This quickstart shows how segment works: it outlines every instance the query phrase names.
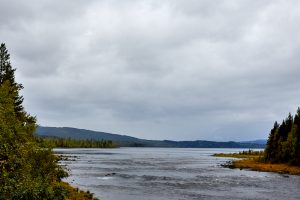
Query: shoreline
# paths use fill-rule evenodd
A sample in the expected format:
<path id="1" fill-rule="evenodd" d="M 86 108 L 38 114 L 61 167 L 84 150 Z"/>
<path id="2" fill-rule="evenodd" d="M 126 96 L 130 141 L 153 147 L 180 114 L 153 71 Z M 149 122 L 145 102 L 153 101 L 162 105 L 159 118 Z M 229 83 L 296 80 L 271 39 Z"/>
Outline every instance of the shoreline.
<path id="1" fill-rule="evenodd" d="M 219 154 L 215 154 L 211 156 L 220 157 L 224 157 L 239 158 L 236 160 L 232 160 L 221 166 L 233 169 L 240 169 L 240 170 L 244 169 L 248 169 L 254 171 L 266 172 L 270 172 L 282 174 L 296 175 L 300 175 L 300 166 L 292 166 L 285 163 L 267 163 L 260 161 L 262 157 L 258 155 L 249 155 L 236 153 L 232 154 L 228 154 L 223 153 Z"/>
<path id="2" fill-rule="evenodd" d="M 94 194 L 89 191 L 90 190 L 85 191 L 71 185 L 70 183 L 63 181 L 62 184 L 66 190 L 67 194 L 67 198 L 70 199 L 87 200 L 99 200 L 98 198 L 94 197 Z"/>

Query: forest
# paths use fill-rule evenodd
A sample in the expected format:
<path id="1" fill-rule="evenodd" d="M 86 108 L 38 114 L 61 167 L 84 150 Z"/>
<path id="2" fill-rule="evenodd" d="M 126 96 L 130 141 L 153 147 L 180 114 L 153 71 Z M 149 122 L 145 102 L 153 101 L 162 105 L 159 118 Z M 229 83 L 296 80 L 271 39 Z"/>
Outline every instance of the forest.
<path id="1" fill-rule="evenodd" d="M 15 81 L 15 69 L 11 66 L 9 54 L 5 44 L 1 44 L 0 49 L 0 200 L 21 199 L 19 200 L 44 199 L 54 200 L 67 199 L 88 199 L 93 199 L 92 194 L 79 191 L 61 180 L 69 174 L 58 165 L 58 157 L 54 155 L 51 148 L 43 148 L 35 139 L 34 134 L 36 127 L 36 118 L 27 113 L 23 105 L 23 98 L 19 93 L 24 87 Z"/>
<path id="2" fill-rule="evenodd" d="M 78 139 L 66 138 L 46 137 L 37 137 L 36 140 L 38 144 L 43 147 L 58 148 L 58 147 L 61 148 L 116 148 L 117 146 L 118 145 L 109 140 L 103 140 L 83 139 Z"/>
<path id="3" fill-rule="evenodd" d="M 300 108 L 298 108 L 294 117 L 290 113 L 287 118 L 280 124 L 277 122 L 274 123 L 274 126 L 270 132 L 267 144 L 265 149 L 265 153 L 264 157 L 265 161 L 273 163 L 287 163 L 291 165 L 300 165 Z"/>

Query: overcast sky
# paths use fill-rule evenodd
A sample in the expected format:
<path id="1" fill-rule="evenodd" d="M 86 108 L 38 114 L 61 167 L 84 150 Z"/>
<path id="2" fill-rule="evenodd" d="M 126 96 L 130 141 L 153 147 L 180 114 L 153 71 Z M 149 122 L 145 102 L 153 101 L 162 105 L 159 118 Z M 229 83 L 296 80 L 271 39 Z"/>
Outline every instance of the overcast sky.
<path id="1" fill-rule="evenodd" d="M 10 53 L 13 67 L 17 68 L 17 81 L 23 84 L 25 88 L 22 92 L 26 110 L 38 118 L 38 124 L 45 126 L 66 126 L 124 134 L 149 139 L 194 140 L 198 139 L 213 140 L 248 140 L 266 138 L 275 120 L 282 121 L 290 111 L 293 115 L 300 103 L 300 1 L 296 0 L 180 0 L 64 0 L 29 0 L 25 1 L 9 0 L 0 0 L 0 41 L 5 43 Z"/>

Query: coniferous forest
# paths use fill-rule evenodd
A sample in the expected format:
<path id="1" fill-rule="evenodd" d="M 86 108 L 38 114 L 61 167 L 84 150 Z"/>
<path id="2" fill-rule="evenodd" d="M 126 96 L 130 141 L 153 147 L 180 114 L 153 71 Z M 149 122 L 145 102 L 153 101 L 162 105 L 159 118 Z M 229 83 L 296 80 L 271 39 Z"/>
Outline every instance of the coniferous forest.
<path id="1" fill-rule="evenodd" d="M 58 148 L 114 148 L 118 145 L 109 140 L 94 140 L 92 139 L 80 140 L 69 138 L 63 138 L 45 137 L 40 137 L 36 138 L 36 140 L 40 145 L 41 146 L 45 147 Z"/>
<path id="2" fill-rule="evenodd" d="M 293 165 L 300 165 L 300 108 L 298 108 L 297 112 L 294 117 L 290 113 L 285 120 L 283 120 L 281 124 L 275 122 L 273 127 L 270 133 L 265 151 L 265 161 L 273 163 L 287 163 Z"/>
<path id="3" fill-rule="evenodd" d="M 19 199 L 31 200 L 32 199 L 66 199 L 75 194 L 77 197 L 79 194 L 78 190 L 74 189 L 60 180 L 68 175 L 58 164 L 58 157 L 54 155 L 51 149 L 42 147 L 36 141 L 34 134 L 36 127 L 36 118 L 27 113 L 22 105 L 23 101 L 23 97 L 19 93 L 23 86 L 15 81 L 15 70 L 11 65 L 10 60 L 10 56 L 6 48 L 5 44 L 1 44 L 0 49 L 0 200 Z M 83 197 L 78 199 L 92 199 L 92 195 L 89 193 Z"/>

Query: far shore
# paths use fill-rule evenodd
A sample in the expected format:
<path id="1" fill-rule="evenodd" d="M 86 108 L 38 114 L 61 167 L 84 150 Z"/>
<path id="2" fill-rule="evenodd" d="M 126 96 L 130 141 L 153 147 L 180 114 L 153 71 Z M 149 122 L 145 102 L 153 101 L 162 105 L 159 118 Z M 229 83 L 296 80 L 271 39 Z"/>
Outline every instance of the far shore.
<path id="1" fill-rule="evenodd" d="M 215 154 L 212 156 L 221 157 L 225 157 L 240 158 L 237 160 L 233 160 L 228 163 L 223 165 L 224 167 L 241 169 L 247 169 L 255 171 L 272 172 L 283 174 L 300 175 L 300 166 L 293 166 L 283 163 L 278 164 L 276 163 L 266 163 L 261 161 L 262 156 L 262 152 L 253 154 L 251 153 L 247 155 L 246 153 L 238 153 L 224 154 L 226 153 Z"/>

